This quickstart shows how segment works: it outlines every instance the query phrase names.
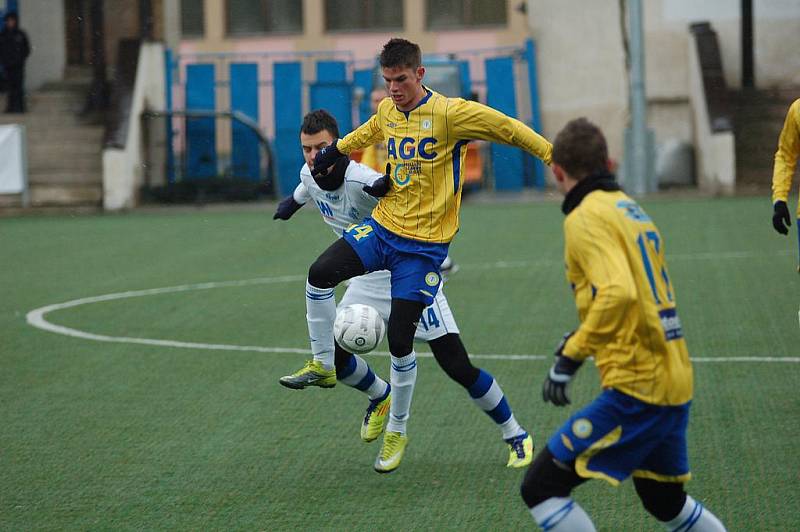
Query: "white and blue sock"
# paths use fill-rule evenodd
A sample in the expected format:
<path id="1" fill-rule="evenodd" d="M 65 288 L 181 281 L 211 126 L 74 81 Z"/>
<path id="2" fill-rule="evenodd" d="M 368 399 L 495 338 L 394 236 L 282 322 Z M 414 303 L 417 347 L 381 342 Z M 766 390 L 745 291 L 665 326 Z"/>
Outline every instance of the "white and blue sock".
<path id="1" fill-rule="evenodd" d="M 410 407 L 417 375 L 417 367 L 415 350 L 403 357 L 391 357 L 391 368 L 390 377 L 392 392 L 392 397 L 389 420 L 385 430 L 389 432 L 398 432 L 405 434 L 410 411 Z"/>
<path id="2" fill-rule="evenodd" d="M 484 411 L 498 426 L 501 430 L 503 439 L 508 440 L 526 433 L 516 420 L 500 386 L 491 374 L 481 369 L 478 378 L 474 384 L 467 389 L 476 405 Z"/>
<path id="3" fill-rule="evenodd" d="M 371 368 L 364 359 L 357 355 L 353 354 L 345 367 L 340 369 L 337 373 L 337 380 L 342 383 L 361 391 L 365 393 L 371 401 L 382 400 L 388 395 L 390 388 L 388 383 L 375 374 Z"/>
<path id="4" fill-rule="evenodd" d="M 666 529 L 673 532 L 725 532 L 726 529 L 716 516 L 708 510 L 700 503 L 687 495 L 683 508 L 677 517 L 668 522 L 663 522 Z"/>
<path id="5" fill-rule="evenodd" d="M 530 509 L 531 514 L 539 526 L 545 531 L 560 532 L 595 532 L 596 530 L 591 520 L 584 510 L 571 498 L 551 497 Z"/>
<path id="6" fill-rule="evenodd" d="M 306 292 L 307 321 L 312 354 L 314 360 L 320 362 L 323 367 L 328 370 L 334 369 L 334 343 L 333 326 L 336 316 L 336 305 L 333 288 L 316 288 L 306 281 Z"/>

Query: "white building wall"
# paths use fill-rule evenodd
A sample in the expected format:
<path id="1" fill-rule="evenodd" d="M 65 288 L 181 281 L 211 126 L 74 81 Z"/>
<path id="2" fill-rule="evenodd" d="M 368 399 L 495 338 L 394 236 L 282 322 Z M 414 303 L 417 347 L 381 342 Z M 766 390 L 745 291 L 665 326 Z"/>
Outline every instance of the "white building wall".
<path id="1" fill-rule="evenodd" d="M 754 0 L 754 33 L 755 75 L 756 85 L 760 88 L 800 85 L 800 0 Z"/>
<path id="2" fill-rule="evenodd" d="M 623 147 L 623 131 L 627 121 L 628 83 L 624 59 L 623 41 L 620 30 L 619 0 L 596 0 L 590 3 L 558 0 L 530 0 L 528 4 L 529 26 L 538 48 L 537 65 L 543 128 L 545 136 L 552 139 L 568 120 L 582 115 L 602 126 L 607 137 L 611 158 L 620 159 Z"/>
<path id="3" fill-rule="evenodd" d="M 571 117 L 586 116 L 602 126 L 607 135 L 611 156 L 621 161 L 623 132 L 628 120 L 628 91 L 620 8 L 620 0 L 528 0 L 528 16 L 531 35 L 537 41 L 541 99 L 545 135 L 551 138 Z M 654 129 L 657 145 L 670 140 L 694 142 L 689 78 L 690 24 L 707 20 L 717 33 L 726 84 L 733 89 L 741 87 L 741 17 L 740 0 L 642 0 L 644 13 L 646 86 L 648 102 L 648 126 Z M 800 4 L 800 0 L 754 0 L 754 43 L 756 84 L 760 88 L 800 84 Z"/>

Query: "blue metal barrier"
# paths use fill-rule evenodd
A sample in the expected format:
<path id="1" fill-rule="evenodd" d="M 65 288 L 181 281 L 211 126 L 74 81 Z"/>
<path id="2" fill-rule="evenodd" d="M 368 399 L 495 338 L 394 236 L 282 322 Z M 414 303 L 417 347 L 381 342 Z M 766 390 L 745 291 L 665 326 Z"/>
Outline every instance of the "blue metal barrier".
<path id="1" fill-rule="evenodd" d="M 514 76 L 514 61 L 512 57 L 500 57 L 486 60 L 487 102 L 489 106 L 510 116 L 516 117 L 517 113 Z M 491 147 L 493 172 L 496 190 L 520 190 L 524 185 L 523 162 L 523 153 L 518 148 L 493 143 Z"/>
<path id="2" fill-rule="evenodd" d="M 254 63 L 232 63 L 230 67 L 230 90 L 231 110 L 242 112 L 257 124 L 259 119 L 258 82 L 258 65 Z M 232 122 L 232 163 L 231 168 L 233 177 L 244 178 L 253 181 L 258 181 L 260 177 L 261 153 L 259 146 L 259 140 L 252 130 L 239 122 Z"/>
<path id="3" fill-rule="evenodd" d="M 363 123 L 367 121 L 373 113 L 371 105 L 371 95 L 373 82 L 374 68 L 354 70 L 354 86 L 360 89 L 363 93 L 363 97 L 359 103 L 358 112 L 359 122 Z"/>
<path id="4" fill-rule="evenodd" d="M 380 80 L 374 59 L 354 61 L 352 52 L 334 51 L 286 52 L 266 52 L 198 53 L 167 56 L 167 83 L 174 86 L 174 91 L 167 90 L 167 109 L 172 110 L 171 95 L 179 102 L 181 93 L 185 94 L 185 110 L 202 110 L 220 112 L 239 111 L 258 122 L 265 117 L 268 123 L 260 123 L 262 133 L 273 139 L 274 165 L 278 185 L 274 190 L 283 196 L 291 193 L 298 181 L 298 171 L 304 162 L 298 144 L 298 130 L 305 110 L 324 107 L 336 117 L 343 136 L 353 129 L 353 120 L 363 123 L 372 114 L 370 92 Z M 430 67 L 444 63 L 452 65 L 454 71 L 446 81 L 454 87 L 441 89 L 448 96 L 470 97 L 474 90 L 480 95 L 486 94 L 489 105 L 511 116 L 517 117 L 541 132 L 541 119 L 536 72 L 535 44 L 529 40 L 523 46 L 460 51 L 443 55 L 440 59 L 431 58 Z M 224 127 L 205 115 L 186 113 L 185 142 L 168 143 L 174 150 L 184 148 L 184 174 L 191 178 L 207 178 L 223 173 L 246 179 L 258 179 L 265 159 L 252 132 L 233 122 L 231 148 L 217 145 L 216 126 Z M 517 190 L 532 185 L 544 187 L 544 167 L 538 160 L 515 148 L 493 144 L 490 149 L 495 186 L 499 190 Z M 171 168 L 176 168 L 171 151 L 168 156 L 167 175 L 170 182 L 180 179 Z M 528 66 L 527 73 L 521 70 L 525 83 L 515 83 L 516 68 Z M 226 109 L 216 109 L 216 94 L 231 105 Z M 530 96 L 531 116 L 519 116 L 519 109 L 527 113 L 526 99 Z M 302 72 L 316 71 L 315 80 L 303 79 Z M 363 96 L 354 104 L 354 87 Z M 517 87 L 527 85 L 531 89 L 517 94 Z M 175 132 L 180 133 L 180 124 L 175 118 Z M 169 137 L 172 124 L 167 123 Z"/>
<path id="5" fill-rule="evenodd" d="M 461 96 L 466 99 L 470 99 L 472 95 L 472 90 L 471 81 L 469 61 L 463 60 L 459 62 L 459 71 L 461 82 L 461 88 L 462 92 Z"/>
<path id="6" fill-rule="evenodd" d="M 186 179 L 201 179 L 217 177 L 216 125 L 214 118 L 191 118 L 186 121 Z M 213 64 L 193 64 L 186 67 L 186 110 L 215 110 L 215 70 Z"/>
<path id="7" fill-rule="evenodd" d="M 343 61 L 318 61 L 316 67 L 316 83 L 311 85 L 310 90 L 311 109 L 325 108 L 335 117 L 338 123 L 341 137 L 352 130 L 352 86 L 347 78 L 347 64 Z"/>
<path id="8" fill-rule="evenodd" d="M 286 196 L 292 193 L 299 181 L 299 171 L 303 164 L 303 157 L 298 141 L 299 129 L 302 119 L 302 79 L 300 62 L 274 63 L 273 68 L 273 77 L 281 82 L 274 85 L 275 147 L 275 154 L 277 162 L 278 190 L 281 196 Z"/>
<path id="9" fill-rule="evenodd" d="M 167 118 L 165 121 L 167 149 L 166 158 L 166 176 L 168 183 L 174 183 L 176 179 L 175 164 L 174 141 L 174 131 L 172 118 Z M 166 48 L 164 53 L 165 69 L 165 104 L 167 112 L 173 112 L 173 77 L 174 61 L 172 49 Z"/>
<path id="10" fill-rule="evenodd" d="M 528 78 L 528 82 L 530 94 L 530 101 L 532 116 L 530 125 L 538 134 L 542 132 L 540 103 L 538 87 L 538 81 L 535 42 L 531 39 L 527 39 L 525 43 L 525 57 L 527 64 Z M 533 185 L 538 189 L 544 189 L 545 185 L 544 168 L 544 163 L 538 158 L 526 154 L 527 161 L 532 164 L 533 172 Z"/>

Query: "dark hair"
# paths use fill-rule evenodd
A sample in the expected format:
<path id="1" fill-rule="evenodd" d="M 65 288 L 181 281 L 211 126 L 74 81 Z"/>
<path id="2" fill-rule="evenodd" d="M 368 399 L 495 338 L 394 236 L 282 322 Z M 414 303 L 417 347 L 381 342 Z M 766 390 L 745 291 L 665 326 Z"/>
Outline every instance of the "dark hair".
<path id="1" fill-rule="evenodd" d="M 4 22 L 8 21 L 9 19 L 13 19 L 14 21 L 18 23 L 20 21 L 16 12 L 9 12 L 5 14 L 4 18 Z"/>
<path id="2" fill-rule="evenodd" d="M 558 133 L 553 144 L 552 161 L 562 167 L 569 175 L 578 180 L 591 174 L 608 172 L 608 150 L 605 138 L 600 128 L 585 118 L 581 117 L 568 122 L 564 128 Z"/>
<path id="3" fill-rule="evenodd" d="M 339 130 L 337 121 L 329 112 L 323 109 L 318 109 L 312 111 L 305 115 L 301 128 L 301 133 L 312 135 L 324 131 L 330 132 L 334 139 L 339 139 Z"/>
<path id="4" fill-rule="evenodd" d="M 422 55 L 420 47 L 416 44 L 404 39 L 398 38 L 391 38 L 384 46 L 379 58 L 380 66 L 384 68 L 410 68 L 415 70 L 421 65 Z"/>

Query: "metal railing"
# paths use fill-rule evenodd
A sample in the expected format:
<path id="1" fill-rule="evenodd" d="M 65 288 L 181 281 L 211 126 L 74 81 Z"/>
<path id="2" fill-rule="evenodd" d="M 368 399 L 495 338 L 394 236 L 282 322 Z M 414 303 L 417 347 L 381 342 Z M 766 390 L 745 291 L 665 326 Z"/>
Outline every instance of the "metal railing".
<path id="1" fill-rule="evenodd" d="M 142 195 L 143 201 L 173 203 L 253 200 L 274 195 L 274 159 L 269 141 L 256 121 L 239 111 L 187 110 L 147 111 L 142 113 L 143 151 L 144 165 Z M 209 147 L 213 152 L 213 175 L 195 175 L 187 159 L 188 151 L 187 127 L 192 120 L 213 119 L 215 132 L 220 132 L 208 141 L 214 145 Z M 233 126 L 236 122 L 254 134 L 259 146 L 258 158 L 248 160 L 244 169 L 233 160 Z"/>

